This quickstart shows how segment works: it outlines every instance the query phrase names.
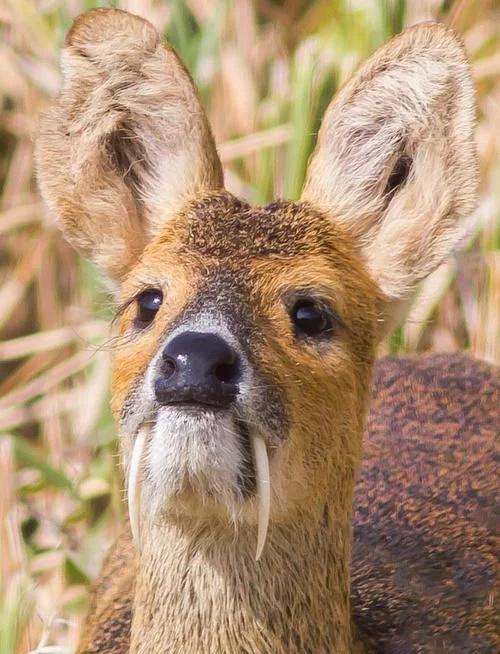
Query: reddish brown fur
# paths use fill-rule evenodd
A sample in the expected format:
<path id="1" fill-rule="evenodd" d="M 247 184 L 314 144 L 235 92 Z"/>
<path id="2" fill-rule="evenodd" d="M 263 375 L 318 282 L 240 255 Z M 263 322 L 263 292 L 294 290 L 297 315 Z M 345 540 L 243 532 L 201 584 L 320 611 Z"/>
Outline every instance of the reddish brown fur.
<path id="1" fill-rule="evenodd" d="M 280 451 L 280 482 L 273 504 L 273 519 L 279 526 L 270 532 L 268 552 L 270 567 L 273 538 L 279 549 L 284 536 L 279 529 L 292 530 L 296 522 L 314 522 L 324 511 L 323 497 L 333 496 L 329 509 L 340 542 L 331 554 L 339 560 L 331 566 L 333 587 L 329 593 L 345 626 L 340 629 L 332 619 L 330 643 L 338 631 L 339 647 L 345 648 L 350 639 L 348 624 L 348 573 L 349 543 L 342 535 L 349 527 L 352 486 L 360 445 L 360 435 L 377 332 L 376 305 L 381 299 L 376 287 L 366 273 L 356 247 L 347 233 L 311 207 L 282 202 L 255 210 L 227 193 L 211 193 L 191 203 L 149 243 L 139 263 L 124 281 L 123 298 L 131 298 L 139 288 L 163 287 L 167 305 L 149 329 L 134 335 L 131 325 L 136 311 L 132 304 L 120 315 L 120 332 L 126 343 L 116 349 L 113 365 L 113 404 L 117 417 L 154 354 L 161 339 L 185 313 L 213 305 L 230 320 L 231 328 L 247 349 L 254 365 L 269 385 L 286 393 L 286 421 L 292 427 L 284 445 L 278 432 L 268 446 Z M 281 298 L 302 288 L 326 298 L 341 318 L 333 343 L 326 343 L 318 349 L 297 344 L 290 329 L 289 316 Z M 295 636 L 284 614 L 275 616 L 272 629 L 289 634 L 269 637 L 284 645 L 280 652 L 310 636 L 301 628 Z M 141 575 L 135 602 L 142 608 L 147 606 L 149 596 L 158 596 L 157 585 Z M 269 579 L 264 562 L 255 567 L 244 547 L 238 557 L 242 575 L 260 573 Z M 211 504 L 188 497 L 190 514 L 206 521 Z M 314 410 L 320 429 L 310 433 L 309 417 Z M 227 537 L 237 542 L 232 530 L 217 537 L 221 547 Z M 126 465 L 130 443 L 122 437 L 123 458 Z M 140 630 L 156 634 L 158 628 L 150 621 Z M 342 398 L 348 390 L 352 399 L 347 405 Z M 318 614 L 310 619 L 319 624 L 323 622 Z M 307 452 L 307 456 L 298 459 L 297 452 Z M 331 541 L 321 536 L 324 546 Z M 327 456 L 324 440 L 329 439 Z"/>
<path id="2" fill-rule="evenodd" d="M 358 361 L 360 366 L 367 366 L 373 358 L 377 302 L 382 304 L 382 296 L 364 270 L 356 247 L 348 233 L 308 205 L 280 202 L 261 208 L 253 208 L 226 192 L 213 192 L 187 205 L 147 246 L 139 263 L 123 282 L 122 295 L 124 302 L 144 287 L 164 287 L 168 298 L 168 313 L 162 312 L 151 329 L 129 343 L 128 347 L 118 348 L 114 360 L 112 400 L 117 415 L 138 376 L 142 373 L 157 347 L 159 337 L 189 305 L 204 279 L 214 272 L 224 271 L 228 273 L 227 286 L 219 286 L 218 305 L 224 311 L 224 291 L 230 303 L 236 298 L 238 283 L 246 285 L 238 300 L 246 302 L 247 315 L 240 318 L 246 320 L 253 338 L 269 327 L 284 336 L 289 332 L 287 312 L 276 302 L 285 288 L 319 289 L 330 300 L 345 324 L 346 329 L 339 329 L 338 339 Z M 292 338 L 264 344 L 265 350 L 257 353 L 261 365 L 274 371 L 282 368 L 282 360 L 288 358 L 290 348 L 294 348 L 294 356 L 303 357 L 302 367 L 307 367 L 311 352 L 294 346 Z M 132 303 L 120 317 L 120 335 L 125 335 L 135 314 L 135 307 Z M 366 377 L 366 371 L 359 368 L 359 378 Z"/>
<path id="3" fill-rule="evenodd" d="M 500 649 L 500 636 L 496 603 L 499 542 L 495 535 L 498 498 L 495 481 L 498 473 L 498 433 L 500 421 L 500 375 L 497 367 L 458 355 L 433 355 L 401 359 L 391 358 L 377 364 L 372 403 L 367 426 L 362 473 L 357 484 L 353 568 L 354 619 L 373 645 L 375 652 L 410 654 L 452 653 L 493 654 Z"/>

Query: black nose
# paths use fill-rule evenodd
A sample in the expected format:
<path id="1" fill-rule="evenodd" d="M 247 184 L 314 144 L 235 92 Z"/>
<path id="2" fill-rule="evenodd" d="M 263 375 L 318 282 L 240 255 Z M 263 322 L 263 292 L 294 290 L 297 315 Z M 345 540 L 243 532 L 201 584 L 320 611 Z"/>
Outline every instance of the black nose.
<path id="1" fill-rule="evenodd" d="M 236 352 L 225 340 L 213 333 L 183 332 L 169 341 L 162 354 L 162 366 L 160 375 L 155 384 L 156 399 L 162 404 L 178 404 L 183 403 L 208 405 L 226 409 L 234 399 L 237 392 L 241 374 L 239 358 Z"/>

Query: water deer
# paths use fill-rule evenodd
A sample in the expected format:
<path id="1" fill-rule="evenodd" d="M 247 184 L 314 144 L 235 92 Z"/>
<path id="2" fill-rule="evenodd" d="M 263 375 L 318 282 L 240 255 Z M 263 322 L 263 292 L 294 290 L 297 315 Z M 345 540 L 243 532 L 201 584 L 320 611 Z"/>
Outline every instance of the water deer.
<path id="1" fill-rule="evenodd" d="M 474 98 L 468 62 L 458 36 L 440 24 L 419 24 L 392 39 L 362 65 L 329 106 L 324 117 L 300 202 L 281 200 L 256 208 L 227 192 L 212 133 L 189 73 L 148 21 L 120 10 L 96 9 L 76 19 L 62 53 L 63 84 L 60 96 L 41 123 L 37 151 L 40 191 L 69 241 L 104 272 L 118 296 L 111 404 L 119 429 L 121 458 L 128 496 L 129 517 L 96 585 L 79 653 L 317 654 L 367 652 L 498 652 L 499 639 L 494 620 L 493 445 L 498 415 L 499 375 L 495 367 L 454 354 L 383 360 L 374 366 L 376 346 L 398 318 L 419 282 L 456 248 L 463 236 L 462 222 L 475 205 L 478 176 L 473 134 Z M 371 404 L 362 459 L 362 439 L 370 394 Z"/>

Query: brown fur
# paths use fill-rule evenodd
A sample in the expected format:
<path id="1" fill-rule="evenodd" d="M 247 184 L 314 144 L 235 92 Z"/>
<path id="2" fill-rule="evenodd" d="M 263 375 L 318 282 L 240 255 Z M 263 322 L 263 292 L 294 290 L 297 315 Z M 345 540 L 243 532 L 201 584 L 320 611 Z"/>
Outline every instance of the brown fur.
<path id="1" fill-rule="evenodd" d="M 500 635 L 496 603 L 499 542 L 495 535 L 498 494 L 496 490 L 498 437 L 500 421 L 500 375 L 497 367 L 459 355 L 434 355 L 402 359 L 390 358 L 378 363 L 373 388 L 373 398 L 367 424 L 362 471 L 356 487 L 355 506 L 355 531 L 352 574 L 354 618 L 376 652 L 410 654 L 453 653 L 492 654 L 500 649 Z"/>
<path id="2" fill-rule="evenodd" d="M 40 188 L 69 239 L 119 284 L 120 303 L 113 365 L 112 406 L 119 425 L 122 465 L 127 476 L 140 424 L 152 423 L 142 463 L 140 553 L 133 555 L 126 531 L 111 555 L 93 601 L 93 609 L 79 652 L 185 652 L 275 654 L 361 651 L 365 645 L 386 652 L 433 652 L 454 642 L 460 633 L 472 648 L 496 642 L 491 620 L 480 618 L 486 585 L 459 581 L 475 527 L 462 526 L 462 488 L 447 500 L 443 490 L 455 488 L 448 474 L 459 474 L 451 462 L 475 456 L 475 445 L 462 439 L 474 428 L 483 447 L 489 446 L 495 373 L 479 364 L 455 363 L 459 367 L 439 377 L 434 359 L 422 364 L 386 363 L 378 378 L 390 397 L 377 390 L 366 468 L 361 480 L 355 556 L 355 629 L 351 621 L 350 582 L 352 502 L 376 345 L 418 283 L 456 247 L 463 233 L 462 221 L 474 206 L 477 182 L 473 136 L 473 92 L 464 51 L 453 33 L 438 25 L 423 25 L 407 31 L 382 48 L 343 89 L 326 114 L 301 203 L 280 202 L 254 209 L 222 189 L 221 168 L 208 125 L 187 72 L 149 23 L 116 10 L 95 10 L 75 21 L 62 56 L 65 81 L 60 100 L 42 122 L 38 148 Z M 178 418 L 153 399 L 152 384 L 163 346 L 175 331 L 205 321 L 236 343 L 246 378 L 230 411 L 220 412 L 231 428 L 214 431 L 209 413 Z M 270 459 L 272 500 L 269 533 L 261 561 L 254 561 L 257 514 L 254 470 L 248 433 L 264 440 Z M 304 295 L 328 307 L 332 329 L 320 339 L 301 339 L 294 331 L 289 310 Z M 431 398 L 453 419 L 445 460 L 438 463 L 440 412 L 423 415 L 430 432 L 423 447 L 412 434 L 419 406 L 429 408 Z M 151 287 L 163 291 L 163 304 L 148 327 L 137 325 L 137 295 Z M 425 584 L 433 580 L 436 552 L 448 554 L 445 588 L 432 588 L 441 601 L 435 619 L 427 607 Z M 462 364 L 490 394 L 484 404 L 472 387 L 460 403 L 455 394 Z M 440 512 L 428 514 L 437 488 L 455 516 L 453 530 L 433 523 Z M 485 556 L 476 565 L 491 568 L 490 535 L 477 530 L 473 541 Z M 417 534 L 430 548 L 430 554 L 411 544 Z M 470 421 L 480 405 L 487 413 L 478 423 Z M 390 538 L 401 539 L 401 547 L 393 553 Z M 414 479 L 407 462 L 419 460 Z M 481 508 L 464 486 L 471 507 Z M 418 379 L 427 370 L 428 390 Z M 237 418 L 248 431 L 237 433 Z M 428 486 L 431 504 L 421 494 Z M 422 447 L 436 458 L 424 459 Z M 393 556 L 401 574 L 393 573 Z"/>
<path id="3" fill-rule="evenodd" d="M 500 637 L 495 621 L 496 572 L 498 568 L 498 541 L 492 537 L 495 506 L 490 484 L 496 476 L 495 450 L 500 414 L 500 375 L 495 367 L 460 356 L 437 355 L 418 358 L 387 358 L 376 363 L 362 469 L 356 491 L 354 552 L 352 589 L 354 620 L 372 651 L 397 654 L 467 652 L 471 654 L 493 654 L 500 647 Z M 115 544 L 94 591 L 93 606 L 103 606 L 118 619 L 125 603 L 131 611 L 133 595 L 132 574 L 127 573 L 128 589 L 113 575 L 117 569 L 130 571 L 136 562 L 127 530 Z M 89 654 L 127 654 L 128 625 L 117 635 L 109 615 L 100 615 L 92 609 L 80 650 Z M 113 584 L 113 592 L 108 591 L 109 578 Z"/>

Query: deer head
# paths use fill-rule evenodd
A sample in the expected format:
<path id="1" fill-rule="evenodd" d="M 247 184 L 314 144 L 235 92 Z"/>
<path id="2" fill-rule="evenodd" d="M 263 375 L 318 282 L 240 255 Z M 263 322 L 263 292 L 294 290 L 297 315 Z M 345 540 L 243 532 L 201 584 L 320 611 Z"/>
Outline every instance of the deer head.
<path id="1" fill-rule="evenodd" d="M 262 551 L 267 525 L 291 527 L 320 521 L 327 501 L 340 518 L 349 518 L 354 475 L 359 457 L 364 414 L 376 345 L 417 283 L 455 249 L 462 235 L 461 220 L 474 206 L 478 176 L 472 134 L 474 119 L 473 90 L 464 50 L 452 32 L 437 24 L 421 24 L 393 39 L 362 66 L 327 109 L 300 202 L 278 201 L 257 209 L 227 193 L 213 138 L 189 73 L 148 21 L 116 10 L 97 9 L 78 19 L 67 37 L 62 60 L 64 80 L 59 100 L 42 121 L 37 154 L 41 190 L 67 239 L 111 279 L 119 297 L 117 346 L 113 356 L 112 406 L 119 425 L 123 465 L 128 479 L 132 526 L 141 541 L 147 520 L 259 526 L 258 556 Z"/>

